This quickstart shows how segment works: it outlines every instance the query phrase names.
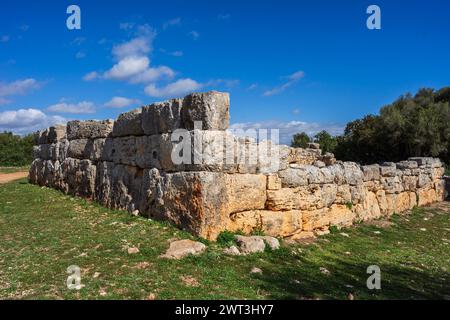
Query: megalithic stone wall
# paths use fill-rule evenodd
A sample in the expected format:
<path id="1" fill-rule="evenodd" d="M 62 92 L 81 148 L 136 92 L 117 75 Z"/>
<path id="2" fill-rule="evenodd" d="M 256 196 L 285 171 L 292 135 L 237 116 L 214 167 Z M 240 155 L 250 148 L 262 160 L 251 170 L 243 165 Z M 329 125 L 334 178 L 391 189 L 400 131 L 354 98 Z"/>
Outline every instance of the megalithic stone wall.
<path id="1" fill-rule="evenodd" d="M 269 235 L 284 237 L 298 235 L 306 231 L 324 230 L 333 225 L 340 226 L 349 225 L 356 221 L 366 220 L 401 212 L 419 206 L 443 200 L 445 183 L 442 177 L 444 169 L 439 159 L 427 158 L 413 158 L 397 163 L 363 166 L 350 162 L 337 161 L 332 154 L 322 155 L 318 145 L 313 144 L 307 149 L 287 147 L 270 142 L 236 137 L 227 131 L 229 124 L 229 96 L 225 92 L 192 93 L 184 98 L 154 104 L 121 114 L 115 121 L 69 121 L 66 126 L 55 126 L 36 133 L 35 159 L 30 169 L 29 180 L 33 183 L 58 189 L 66 193 L 91 199 L 111 208 L 123 209 L 152 218 L 169 221 L 195 235 L 214 240 L 222 230 L 250 232 L 260 229 Z"/>

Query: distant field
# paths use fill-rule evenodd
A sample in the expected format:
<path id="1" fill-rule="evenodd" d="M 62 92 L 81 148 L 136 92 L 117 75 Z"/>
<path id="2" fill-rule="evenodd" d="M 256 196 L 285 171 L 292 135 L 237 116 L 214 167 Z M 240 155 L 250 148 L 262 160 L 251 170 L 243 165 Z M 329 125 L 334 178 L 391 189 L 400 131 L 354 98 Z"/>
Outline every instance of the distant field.
<path id="1" fill-rule="evenodd" d="M 207 253 L 179 261 L 169 261 L 157 257 L 167 249 L 170 239 L 192 237 L 169 225 L 132 216 L 124 212 L 109 210 L 85 200 L 71 197 L 52 189 L 30 185 L 23 179 L 0 186 L 0 298 L 7 299 L 243 299 L 348 299 L 350 293 L 356 299 L 450 299 L 450 203 L 425 209 L 415 209 L 411 215 L 393 216 L 392 224 L 362 225 L 334 232 L 321 238 L 311 245 L 290 245 L 276 251 L 246 256 L 227 256 L 222 254 L 223 246 L 207 242 Z M 66 288 L 67 267 L 71 265 L 77 265 L 82 269 L 81 282 L 85 287 L 77 292 Z M 367 266 L 376 264 L 381 268 L 381 290 L 370 290 L 366 288 Z M 139 247 L 139 253 L 127 254 L 127 247 Z M 250 272 L 253 267 L 261 268 L 262 274 Z"/>

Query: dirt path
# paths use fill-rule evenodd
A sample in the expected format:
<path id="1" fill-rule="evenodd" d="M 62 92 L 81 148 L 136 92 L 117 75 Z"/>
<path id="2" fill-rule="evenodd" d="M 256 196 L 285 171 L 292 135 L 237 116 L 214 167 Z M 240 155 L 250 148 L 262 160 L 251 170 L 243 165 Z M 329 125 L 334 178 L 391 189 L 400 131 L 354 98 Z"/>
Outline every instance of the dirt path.
<path id="1" fill-rule="evenodd" d="M 28 173 L 28 171 L 23 171 L 21 172 L 10 173 L 4 174 L 0 173 L 0 184 L 2 184 L 15 180 L 22 178 L 27 177 Z"/>

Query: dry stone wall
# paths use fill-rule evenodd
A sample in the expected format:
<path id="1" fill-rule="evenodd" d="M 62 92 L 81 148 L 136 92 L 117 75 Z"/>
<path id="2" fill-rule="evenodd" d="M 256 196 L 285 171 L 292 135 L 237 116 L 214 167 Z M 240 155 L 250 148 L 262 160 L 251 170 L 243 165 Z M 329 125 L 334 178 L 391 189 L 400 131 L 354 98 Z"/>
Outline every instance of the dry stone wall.
<path id="1" fill-rule="evenodd" d="M 33 183 L 58 189 L 65 193 L 92 199 L 110 208 L 123 209 L 152 218 L 169 221 L 193 234 L 213 240 L 224 230 L 250 232 L 261 229 L 268 235 L 283 237 L 295 237 L 310 232 L 325 231 L 331 226 L 346 226 L 358 221 L 372 219 L 405 211 L 412 208 L 443 200 L 445 185 L 443 178 L 444 167 L 438 158 L 411 158 L 406 161 L 362 166 L 356 163 L 337 161 L 331 153 L 323 155 L 318 145 L 312 144 L 306 149 L 277 145 L 270 142 L 237 137 L 229 132 L 229 94 L 217 92 L 191 94 L 183 98 L 154 104 L 121 114 L 115 121 L 71 121 L 64 125 L 54 126 L 36 133 L 35 159 L 30 169 L 29 180 Z"/>

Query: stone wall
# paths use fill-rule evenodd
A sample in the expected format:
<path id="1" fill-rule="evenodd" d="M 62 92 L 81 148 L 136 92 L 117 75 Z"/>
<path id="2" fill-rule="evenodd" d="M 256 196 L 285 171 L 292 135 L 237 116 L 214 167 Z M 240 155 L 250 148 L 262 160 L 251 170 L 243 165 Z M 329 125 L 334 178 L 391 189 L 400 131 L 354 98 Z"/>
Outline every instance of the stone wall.
<path id="1" fill-rule="evenodd" d="M 227 131 L 229 124 L 229 96 L 225 92 L 193 93 L 183 98 L 154 104 L 121 114 L 115 121 L 69 121 L 66 126 L 54 126 L 36 133 L 35 159 L 30 169 L 29 182 L 56 188 L 66 193 L 91 199 L 111 208 L 123 209 L 152 218 L 169 221 L 193 234 L 212 240 L 223 230 L 251 232 L 260 229 L 270 236 L 295 237 L 307 232 L 327 230 L 331 225 L 344 226 L 357 221 L 372 219 L 397 213 L 444 199 L 445 182 L 442 178 L 445 169 L 439 159 L 427 158 L 413 158 L 397 163 L 386 163 L 379 165 L 361 166 L 355 163 L 337 161 L 332 154 L 322 155 L 318 145 L 313 144 L 307 149 L 293 148 L 264 141 L 238 137 Z"/>

